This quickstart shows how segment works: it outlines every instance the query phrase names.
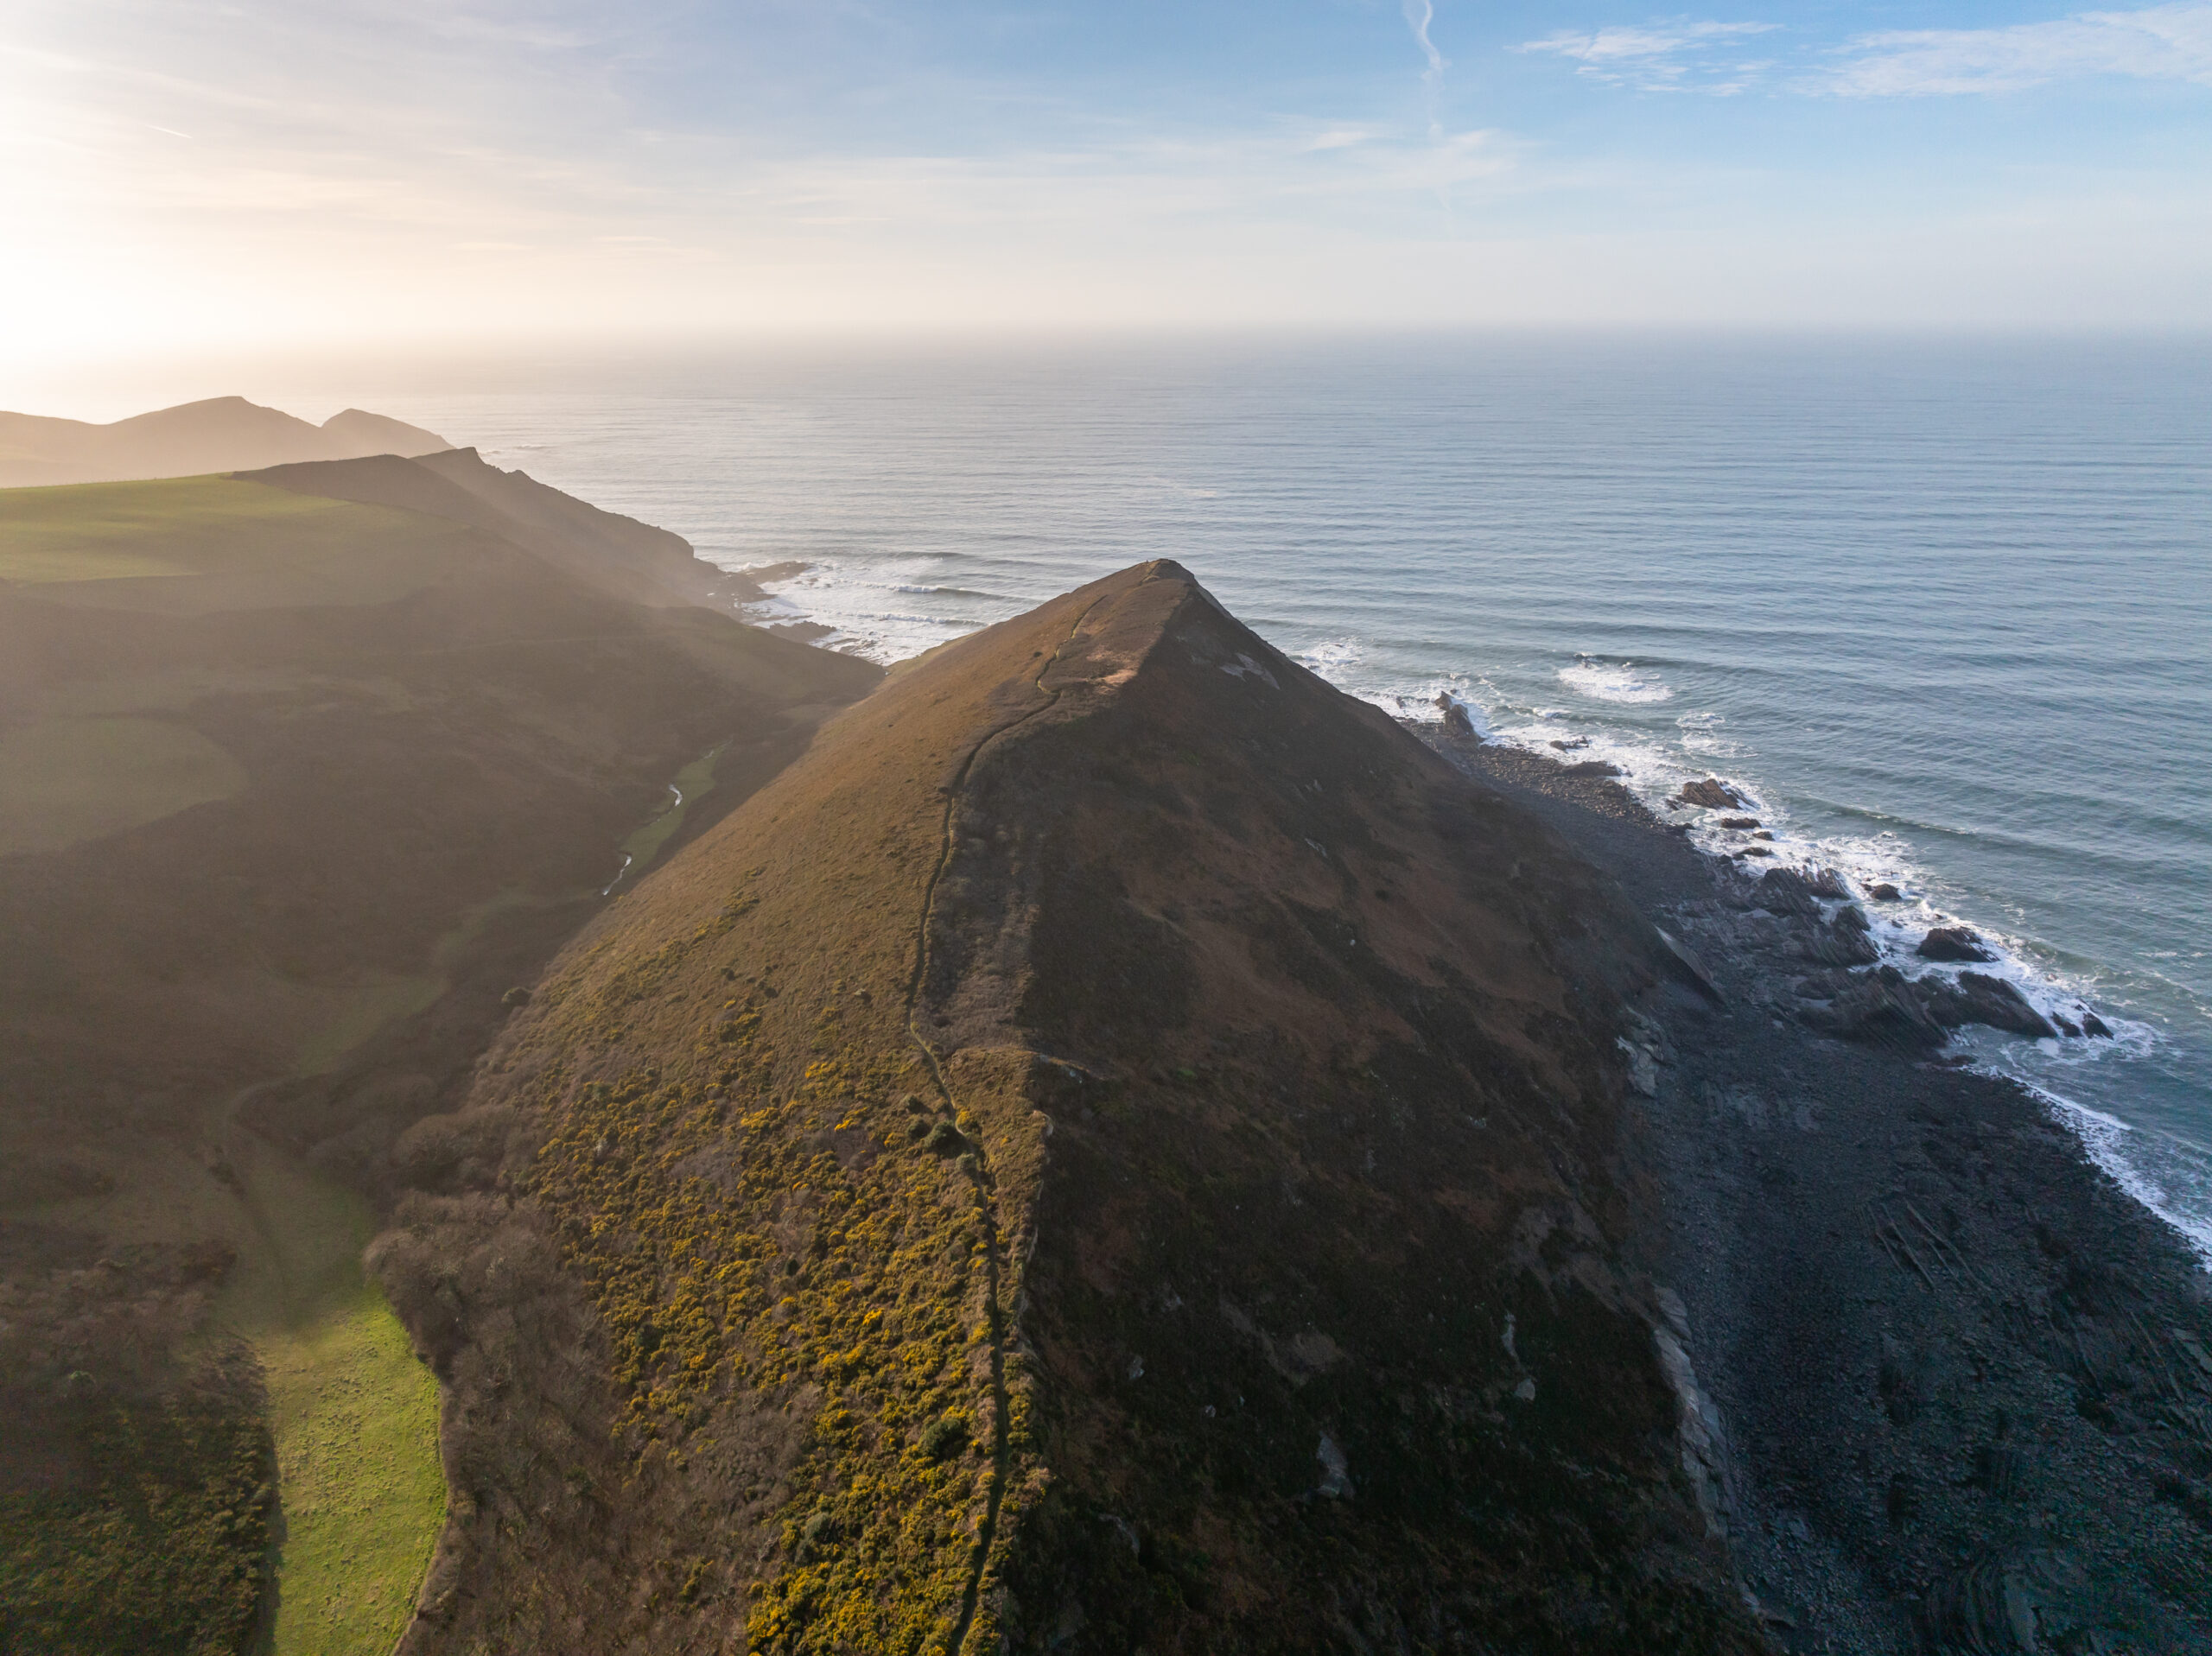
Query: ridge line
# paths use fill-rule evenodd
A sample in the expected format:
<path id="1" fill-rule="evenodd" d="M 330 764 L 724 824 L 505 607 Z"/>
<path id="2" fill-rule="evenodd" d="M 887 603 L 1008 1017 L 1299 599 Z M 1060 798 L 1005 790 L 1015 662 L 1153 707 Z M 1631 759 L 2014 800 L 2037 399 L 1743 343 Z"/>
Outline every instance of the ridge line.
<path id="1" fill-rule="evenodd" d="M 1007 1333 L 1001 1302 L 1001 1240 L 995 1214 L 995 1185 L 990 1171 L 987 1146 L 979 1135 L 975 1146 L 976 1171 L 971 1176 L 985 1233 L 994 1414 L 989 1489 L 959 1615 L 947 1648 L 948 1656 L 959 1656 L 974 1621 L 1003 1499 L 1009 1451 L 1004 1371 Z M 1046 701 L 990 730 L 972 746 L 947 789 L 937 861 L 925 886 L 906 999 L 906 1034 L 923 1056 L 935 1088 L 957 1118 L 961 1108 L 944 1072 L 941 1058 L 916 1024 L 919 999 L 930 958 L 930 938 L 938 889 L 953 852 L 954 819 L 963 787 L 986 746 L 1056 706 L 1063 692 L 1048 688 L 1043 682 L 1092 612 L 1112 594 L 1102 593 L 1083 608 L 1032 682 Z M 1157 579 L 1161 560 L 1155 560 L 1138 587 Z"/>

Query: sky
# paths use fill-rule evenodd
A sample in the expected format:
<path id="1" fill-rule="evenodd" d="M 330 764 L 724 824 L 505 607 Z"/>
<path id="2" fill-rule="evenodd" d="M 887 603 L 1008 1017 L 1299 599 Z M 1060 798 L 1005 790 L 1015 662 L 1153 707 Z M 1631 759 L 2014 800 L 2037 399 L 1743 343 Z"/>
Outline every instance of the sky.
<path id="1" fill-rule="evenodd" d="M 1004 330 L 1611 327 L 2205 330 L 2212 317 L 2212 3 L 2072 13 L 2038 4 L 1759 3 L 1664 15 L 1595 0 L 1541 6 L 1437 0 L 10 0 L 0 35 L 0 371 L 167 350 Z"/>

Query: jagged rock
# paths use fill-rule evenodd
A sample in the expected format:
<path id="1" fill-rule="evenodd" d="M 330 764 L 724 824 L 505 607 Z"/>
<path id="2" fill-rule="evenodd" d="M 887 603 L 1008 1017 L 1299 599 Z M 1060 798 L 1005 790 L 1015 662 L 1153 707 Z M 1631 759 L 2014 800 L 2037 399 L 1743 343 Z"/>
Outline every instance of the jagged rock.
<path id="1" fill-rule="evenodd" d="M 1997 957 L 1971 929 L 1961 926 L 1930 929 L 1916 950 L 1916 955 L 1924 959 L 1946 962 L 1988 963 Z"/>
<path id="2" fill-rule="evenodd" d="M 1933 977 L 1914 980 L 1913 986 L 1931 1019 L 1948 1029 L 1971 1023 L 2037 1038 L 2055 1037 L 2059 1031 L 2009 982 L 1981 974 L 1963 971 L 1954 983 Z"/>
<path id="3" fill-rule="evenodd" d="M 1879 950 L 1871 936 L 1869 925 L 1862 910 L 1853 905 L 1840 910 L 1832 923 L 1811 928 L 1797 950 L 1802 957 L 1836 966 L 1860 966 L 1874 964 L 1879 958 Z"/>
<path id="4" fill-rule="evenodd" d="M 1446 693 L 1440 693 L 1433 703 L 1443 712 L 1443 724 L 1450 734 L 1473 737 L 1476 733 L 1471 716 L 1464 705 Z"/>
<path id="5" fill-rule="evenodd" d="M 2104 1038 L 2113 1038 L 2113 1032 L 2107 1023 L 2093 1012 L 2084 1008 L 2082 1021 L 2082 1032 L 2088 1037 Z"/>
<path id="6" fill-rule="evenodd" d="M 1802 1008 L 1799 1018 L 1812 1027 L 1852 1039 L 1928 1048 L 1940 1047 L 1948 1039 L 1944 1028 L 1932 1018 L 1913 985 L 1895 967 L 1883 966 L 1872 972 L 1851 974 L 1846 985 L 1839 986 L 1827 1003 Z"/>
<path id="7" fill-rule="evenodd" d="M 1752 905 L 1775 914 L 1817 920 L 1821 911 L 1813 887 L 1800 872 L 1785 866 L 1766 871 L 1750 894 Z"/>
<path id="8" fill-rule="evenodd" d="M 1686 783 L 1671 803 L 1722 810 L 1747 806 L 1751 802 L 1731 785 L 1716 777 Z"/>

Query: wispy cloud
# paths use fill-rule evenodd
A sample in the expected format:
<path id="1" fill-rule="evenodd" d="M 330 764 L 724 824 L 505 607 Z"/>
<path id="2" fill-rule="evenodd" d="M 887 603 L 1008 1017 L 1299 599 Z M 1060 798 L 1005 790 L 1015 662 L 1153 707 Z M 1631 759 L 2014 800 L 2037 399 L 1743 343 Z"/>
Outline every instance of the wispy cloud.
<path id="1" fill-rule="evenodd" d="M 1553 54 L 1575 61 L 1576 72 L 1606 82 L 1649 91 L 1695 91 L 1726 96 L 1743 90 L 1768 64 L 1727 56 L 1727 51 L 1745 39 L 1775 31 L 1780 25 L 1761 22 L 1721 22 L 1710 20 L 1562 31 L 1520 45 L 1520 52 Z"/>
<path id="2" fill-rule="evenodd" d="M 2110 75 L 2212 84 L 2212 4 L 2177 3 L 2131 11 L 2086 12 L 2057 21 L 1984 29 L 1889 31 L 1859 36 L 1847 48 L 1851 59 L 1827 82 L 1827 90 L 1853 97 L 1953 95 L 2019 90 L 2065 79 Z"/>
<path id="3" fill-rule="evenodd" d="M 1408 27 L 1427 64 L 1421 77 L 1427 97 L 1431 136 L 1441 138 L 1441 127 L 1437 111 L 1437 95 L 1447 62 L 1432 40 L 1430 31 L 1435 17 L 1433 0 L 1402 0 L 1402 12 Z"/>

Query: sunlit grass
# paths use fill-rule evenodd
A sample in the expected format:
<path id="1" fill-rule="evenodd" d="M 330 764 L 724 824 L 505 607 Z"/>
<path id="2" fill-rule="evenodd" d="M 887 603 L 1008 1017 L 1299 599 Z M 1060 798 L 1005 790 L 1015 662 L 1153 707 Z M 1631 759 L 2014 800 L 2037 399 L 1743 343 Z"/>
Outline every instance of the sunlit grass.
<path id="1" fill-rule="evenodd" d="M 264 1367 L 278 1464 L 277 1600 L 270 1656 L 385 1656 L 408 1621 L 444 1514 L 445 1490 L 437 1444 L 438 1391 L 434 1374 L 416 1359 L 397 1319 L 359 1262 L 374 1221 L 367 1202 L 274 1152 L 260 1152 L 239 1165 L 263 1247 L 242 1261 L 219 1308 L 225 1321 L 251 1339 Z"/>
<path id="2" fill-rule="evenodd" d="M 266 1335 L 259 1342 L 269 1388 L 277 1450 L 282 1509 L 277 1607 L 271 1656 L 380 1656 L 393 1646 L 408 1621 L 443 1516 L 446 1493 L 437 1456 L 438 1389 L 377 1286 L 360 1279 L 349 1293 L 330 1293 L 308 1324 Z"/>
<path id="3" fill-rule="evenodd" d="M 84 606 L 199 613 L 222 610 L 389 602 L 438 578 L 470 530 L 454 522 L 392 508 L 332 499 L 221 477 L 194 478 L 0 490 L 0 581 L 23 583 L 41 600 Z"/>

